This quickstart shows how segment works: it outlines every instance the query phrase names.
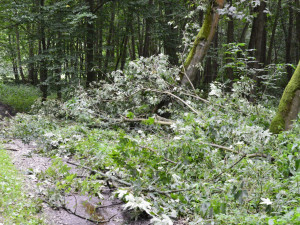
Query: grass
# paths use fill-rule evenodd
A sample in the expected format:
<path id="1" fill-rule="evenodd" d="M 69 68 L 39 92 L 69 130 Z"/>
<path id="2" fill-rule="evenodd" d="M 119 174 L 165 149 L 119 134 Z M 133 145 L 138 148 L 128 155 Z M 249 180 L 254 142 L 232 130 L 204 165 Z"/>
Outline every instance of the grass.
<path id="1" fill-rule="evenodd" d="M 39 210 L 40 208 L 39 204 L 32 199 L 30 199 L 24 191 L 23 184 L 22 186 L 23 179 L 22 175 L 19 173 L 12 163 L 10 158 L 4 149 L 0 147 L 0 224 L 37 224 L 45 224 L 38 215 Z"/>
<path id="2" fill-rule="evenodd" d="M 39 89 L 36 87 L 25 85 L 12 85 L 0 84 L 0 101 L 5 104 L 7 104 L 11 106 L 16 110 L 19 112 L 29 112 L 31 108 L 31 106 L 35 101 L 35 100 L 41 96 Z"/>

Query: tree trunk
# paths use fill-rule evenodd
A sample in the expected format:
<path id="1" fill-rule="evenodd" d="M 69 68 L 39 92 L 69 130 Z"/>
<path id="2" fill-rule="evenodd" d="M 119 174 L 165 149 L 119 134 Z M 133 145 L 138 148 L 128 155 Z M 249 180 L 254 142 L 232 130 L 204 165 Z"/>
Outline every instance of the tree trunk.
<path id="1" fill-rule="evenodd" d="M 17 56 L 19 71 L 20 75 L 23 83 L 26 83 L 25 77 L 23 72 L 22 63 L 21 55 L 20 44 L 20 36 L 18 26 L 15 27 L 16 41 Z"/>
<path id="2" fill-rule="evenodd" d="M 296 8 L 297 10 L 295 11 L 296 17 L 296 48 L 297 46 L 296 51 L 296 61 L 299 61 L 300 59 L 300 10 L 299 12 L 300 8 L 300 0 L 295 0 L 296 4 Z"/>
<path id="3" fill-rule="evenodd" d="M 19 74 L 16 60 L 16 56 L 13 45 L 11 35 L 7 36 L 9 37 L 9 48 L 10 54 L 13 70 L 14 75 L 15 79 L 15 82 L 18 83 L 20 82 Z"/>
<path id="4" fill-rule="evenodd" d="M 184 70 L 181 76 L 181 84 L 184 85 L 190 84 L 191 81 L 193 83 L 196 78 L 198 69 L 198 65 L 202 62 L 206 54 L 210 44 L 215 34 L 219 19 L 218 9 L 223 8 L 225 0 L 217 0 L 215 5 L 211 6 L 207 11 L 204 22 L 201 29 L 198 34 L 191 50 L 190 51 L 188 56 L 184 64 Z"/>
<path id="5" fill-rule="evenodd" d="M 150 48 L 151 32 L 151 25 L 153 25 L 153 18 L 149 16 L 145 19 L 145 31 L 143 51 L 142 56 L 145 57 L 149 57 L 150 55 Z M 149 9 L 151 9 L 154 2 L 152 1 L 154 0 L 149 0 L 148 5 Z"/>
<path id="6" fill-rule="evenodd" d="M 234 41 L 234 21 L 232 16 L 230 14 L 229 16 L 229 20 L 227 24 L 227 44 L 235 42 Z M 229 67 L 227 67 L 226 70 L 226 74 L 228 79 L 232 80 L 234 79 L 233 72 L 233 68 Z M 226 59 L 226 63 L 228 64 L 232 62 L 232 60 L 233 59 L 229 58 L 233 56 L 230 53 L 225 55 Z M 232 3 L 232 0 L 229 0 L 228 2 L 230 5 L 231 7 Z"/>
<path id="7" fill-rule="evenodd" d="M 44 0 L 40 0 L 40 12 L 42 16 L 41 18 L 40 25 L 40 35 L 39 52 L 42 56 L 42 59 L 40 63 L 40 83 L 41 81 L 40 87 L 42 94 L 42 101 L 46 101 L 47 97 L 47 94 L 48 84 L 46 83 L 47 79 L 47 63 L 45 57 L 46 49 L 47 51 L 45 32 L 45 28 L 43 8 L 44 4 Z"/>
<path id="8" fill-rule="evenodd" d="M 112 59 L 110 58 L 112 54 L 111 55 L 112 49 L 112 42 L 114 30 L 115 16 L 115 9 L 114 5 L 112 5 L 110 21 L 108 37 L 107 38 L 106 47 L 107 47 L 105 60 L 104 67 L 104 72 L 108 71 L 109 61 Z"/>
<path id="9" fill-rule="evenodd" d="M 96 75 L 94 69 L 93 71 L 94 63 L 94 42 L 95 34 L 94 25 L 93 21 L 87 21 L 86 26 L 87 30 L 86 37 L 86 68 L 87 76 L 86 83 L 86 87 L 89 87 L 92 82 L 96 81 Z M 87 3 L 89 7 L 90 12 L 93 13 L 94 7 L 94 0 L 86 0 Z"/>
<path id="10" fill-rule="evenodd" d="M 30 36 L 28 39 L 28 47 L 29 53 L 28 51 L 29 56 L 28 71 L 28 80 L 30 84 L 35 85 L 37 84 L 37 73 L 35 72 L 35 68 L 33 60 L 34 56 L 34 41 L 32 37 Z M 28 28 L 28 32 L 31 33 L 32 31 L 31 26 L 29 23 Z"/>
<path id="11" fill-rule="evenodd" d="M 275 18 L 273 25 L 271 37 L 269 44 L 268 54 L 266 62 L 266 64 L 270 64 L 271 62 L 272 54 L 274 43 L 276 31 L 277 26 L 280 12 L 281 6 L 281 0 L 278 0 L 276 13 Z"/>
<path id="12" fill-rule="evenodd" d="M 173 25 L 168 25 L 168 21 L 170 21 L 173 19 L 172 15 L 173 13 L 170 2 L 164 4 L 165 12 L 165 19 L 164 23 L 166 27 L 165 29 L 166 31 L 163 35 L 163 43 L 166 55 L 170 56 L 169 57 L 169 62 L 173 65 L 178 65 L 178 61 L 179 61 L 177 54 L 178 41 L 178 37 L 177 32 Z"/>
<path id="13" fill-rule="evenodd" d="M 273 133 L 280 133 L 281 131 L 291 129 L 293 121 L 297 118 L 299 110 L 300 110 L 300 62 L 299 60 L 297 68 L 287 86 L 285 89 L 279 104 L 278 110 L 276 115 L 272 121 L 270 127 L 270 131 Z"/>
<path id="14" fill-rule="evenodd" d="M 293 9 L 291 5 L 289 5 L 289 20 L 288 31 L 286 39 L 286 63 L 288 64 L 292 63 L 291 56 L 291 46 L 293 35 L 293 30 L 294 16 Z M 292 66 L 288 65 L 287 65 L 286 70 L 287 70 L 287 74 L 289 81 L 291 78 L 293 73 L 293 69 Z"/>

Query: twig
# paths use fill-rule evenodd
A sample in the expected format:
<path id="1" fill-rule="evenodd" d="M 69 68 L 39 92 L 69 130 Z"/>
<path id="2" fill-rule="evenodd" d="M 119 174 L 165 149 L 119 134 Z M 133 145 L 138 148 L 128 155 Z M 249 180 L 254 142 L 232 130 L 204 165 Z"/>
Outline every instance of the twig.
<path id="1" fill-rule="evenodd" d="M 148 119 L 138 118 L 131 119 L 127 118 L 124 117 L 122 121 L 127 122 L 144 122 L 148 121 Z M 166 125 L 171 125 L 175 123 L 170 121 L 166 121 L 156 120 L 155 118 L 154 122 L 155 124 Z"/>
<path id="2" fill-rule="evenodd" d="M 252 153 L 254 154 L 249 154 L 248 153 L 247 158 L 254 158 L 259 157 L 266 158 L 270 158 L 271 162 L 274 162 L 275 160 L 275 158 L 271 156 L 261 153 Z"/>
<path id="3" fill-rule="evenodd" d="M 123 202 L 119 202 L 121 203 L 117 203 L 108 205 L 100 206 L 96 206 L 95 209 L 106 208 L 107 208 L 119 205 L 123 204 Z"/>
<path id="4" fill-rule="evenodd" d="M 181 189 L 166 191 L 160 191 L 155 189 L 151 190 L 153 189 L 143 189 L 144 192 L 155 192 L 160 194 L 167 195 L 174 193 L 189 191 L 196 189 L 194 188 L 190 188 L 186 189 Z"/>
<path id="5" fill-rule="evenodd" d="M 237 154 L 243 154 L 243 153 L 235 151 L 235 150 L 228 147 L 215 144 L 211 143 L 201 142 L 203 141 L 198 141 L 200 144 L 209 145 L 213 147 L 214 147 L 225 150 L 232 153 Z M 275 158 L 262 153 L 254 153 L 252 154 L 246 154 L 246 156 L 244 157 L 251 158 L 261 157 L 264 158 L 270 158 L 270 159 L 272 162 L 275 161 Z"/>
<path id="6" fill-rule="evenodd" d="M 161 91 L 153 89 L 145 89 L 143 90 L 150 91 L 158 93 L 170 95 L 172 97 L 178 100 L 188 107 L 188 108 L 196 114 L 199 115 L 200 113 L 187 103 L 182 99 L 179 97 L 168 91 Z"/>
<path id="7" fill-rule="evenodd" d="M 239 163 L 246 157 L 247 157 L 247 154 L 243 154 L 238 161 L 237 161 L 227 169 L 224 171 L 223 171 L 213 178 L 212 180 L 216 180 L 218 178 L 227 171 L 231 169 Z"/>
<path id="8" fill-rule="evenodd" d="M 120 179 L 118 179 L 112 176 L 110 176 L 99 171 L 93 170 L 93 169 L 88 167 L 74 162 L 66 161 L 67 164 L 68 162 L 68 164 L 76 166 L 81 167 L 90 171 L 96 174 L 98 174 L 104 177 L 119 183 L 124 185 L 130 187 L 133 185 L 129 183 Z"/>
<path id="9" fill-rule="evenodd" d="M 77 217 L 88 221 L 91 222 L 98 224 L 101 223 L 108 223 L 110 222 L 112 218 L 113 218 L 118 214 L 113 215 L 113 216 L 106 220 L 100 221 L 87 218 L 78 214 L 74 212 L 73 212 L 69 209 L 64 206 L 60 207 L 68 213 L 73 215 Z"/>
<path id="10" fill-rule="evenodd" d="M 158 152 L 153 149 L 149 147 L 145 146 L 140 146 L 140 145 L 138 146 L 144 149 L 146 149 L 158 155 L 160 154 L 156 153 Z M 165 160 L 169 162 L 174 164 L 178 164 L 178 163 L 171 160 L 163 156 L 162 156 Z"/>
<path id="11" fill-rule="evenodd" d="M 5 150 L 17 152 L 18 151 L 19 151 L 21 150 L 10 148 L 4 148 Z"/>
<path id="12" fill-rule="evenodd" d="M 221 149 L 231 152 L 237 154 L 238 154 L 240 153 L 228 147 L 219 145 L 213 143 L 209 143 L 200 141 L 198 141 L 200 144 L 207 145 Z"/>

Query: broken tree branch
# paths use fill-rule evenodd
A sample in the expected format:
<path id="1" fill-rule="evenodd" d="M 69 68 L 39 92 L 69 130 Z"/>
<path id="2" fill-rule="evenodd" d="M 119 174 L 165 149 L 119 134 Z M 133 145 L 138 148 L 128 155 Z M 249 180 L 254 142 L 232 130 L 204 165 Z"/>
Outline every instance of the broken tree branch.
<path id="1" fill-rule="evenodd" d="M 92 172 L 96 174 L 102 175 L 101 176 L 116 182 L 124 185 L 128 187 L 130 187 L 133 185 L 129 183 L 125 181 L 124 181 L 112 176 L 106 174 L 100 171 L 94 170 L 93 169 L 88 167 L 74 162 L 66 161 L 67 164 L 68 162 L 68 164 L 83 168 Z"/>
<path id="2" fill-rule="evenodd" d="M 162 91 L 154 89 L 143 89 L 146 91 L 150 91 L 154 92 L 168 95 L 176 99 L 185 105 L 192 111 L 196 114 L 199 115 L 200 113 L 195 109 L 191 106 L 185 101 L 176 95 L 168 91 Z"/>
<path id="3" fill-rule="evenodd" d="M 221 149 L 225 150 L 226 151 L 236 154 L 245 154 L 245 153 L 235 151 L 234 149 L 224 146 L 215 144 L 214 143 L 210 143 L 199 141 L 197 142 L 204 145 L 207 145 Z M 261 157 L 264 158 L 270 158 L 270 159 L 272 162 L 275 161 L 275 158 L 266 154 L 260 153 L 253 153 L 249 154 L 246 154 L 246 156 L 244 157 L 251 158 Z"/>
<path id="4" fill-rule="evenodd" d="M 138 146 L 144 149 L 146 149 L 156 154 L 157 155 L 159 155 L 155 150 L 149 147 L 145 146 L 142 146 L 140 145 Z M 165 160 L 171 163 L 176 164 L 178 163 L 176 162 L 175 162 L 163 156 L 162 156 Z"/>
<path id="5" fill-rule="evenodd" d="M 125 117 L 121 120 L 124 122 L 144 122 L 148 121 L 148 119 L 138 118 L 132 118 L 134 119 L 125 118 Z M 155 118 L 154 122 L 155 124 L 166 125 L 171 125 L 175 122 L 168 121 L 165 121 L 157 120 Z"/>

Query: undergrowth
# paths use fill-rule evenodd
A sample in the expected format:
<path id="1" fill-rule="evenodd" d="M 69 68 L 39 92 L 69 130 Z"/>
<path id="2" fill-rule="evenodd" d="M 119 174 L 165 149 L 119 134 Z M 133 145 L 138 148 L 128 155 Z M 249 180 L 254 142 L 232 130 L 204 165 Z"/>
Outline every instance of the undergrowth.
<path id="1" fill-rule="evenodd" d="M 152 217 L 152 223 L 159 225 L 180 222 L 188 224 L 300 224 L 300 155 L 300 121 L 296 122 L 293 129 L 278 135 L 272 135 L 268 129 L 270 121 L 274 115 L 273 101 L 264 100 L 255 104 L 248 102 L 247 95 L 251 94 L 252 81 L 243 77 L 233 85 L 232 93 L 224 93 L 225 86 L 213 82 L 207 100 L 201 99 L 201 92 L 187 90 L 176 85 L 176 70 L 167 67 L 163 55 L 133 62 L 124 73 L 116 71 L 107 78 L 114 80 L 97 84 L 87 91 L 79 87 L 71 99 L 61 103 L 53 100 L 43 103 L 37 102 L 32 111 L 33 115 L 20 114 L 12 120 L 10 128 L 3 130 L 1 134 L 20 138 L 25 142 L 36 141 L 41 152 L 54 158 L 53 165 L 45 172 L 38 174 L 47 200 L 58 207 L 64 205 L 63 196 L 79 192 L 101 197 L 102 186 L 108 185 L 115 190 L 115 197 L 122 199 L 126 203 L 124 208 L 132 211 L 136 218 L 144 211 Z M 79 177 L 71 172 L 68 162 L 76 162 L 90 170 L 92 175 L 85 178 Z M 166 98 L 168 103 L 158 112 L 162 114 L 169 113 L 171 117 L 166 119 L 154 114 L 151 109 Z"/>
<path id="2" fill-rule="evenodd" d="M 5 104 L 7 104 L 11 106 L 16 110 L 19 112 L 29 112 L 31 108 L 31 107 L 34 103 L 41 95 L 39 89 L 36 87 L 24 85 L 11 85 L 1 84 L 0 82 L 0 101 Z"/>
<path id="3" fill-rule="evenodd" d="M 44 223 L 38 215 L 40 208 L 39 203 L 29 197 L 27 193 L 24 192 L 23 185 L 23 179 L 21 174 L 17 170 L 12 163 L 10 158 L 5 151 L 0 147 L 0 197 L 0 224 L 34 224 L 39 225 Z"/>

